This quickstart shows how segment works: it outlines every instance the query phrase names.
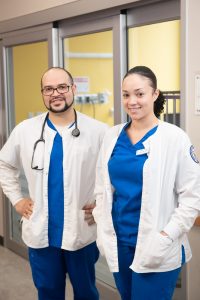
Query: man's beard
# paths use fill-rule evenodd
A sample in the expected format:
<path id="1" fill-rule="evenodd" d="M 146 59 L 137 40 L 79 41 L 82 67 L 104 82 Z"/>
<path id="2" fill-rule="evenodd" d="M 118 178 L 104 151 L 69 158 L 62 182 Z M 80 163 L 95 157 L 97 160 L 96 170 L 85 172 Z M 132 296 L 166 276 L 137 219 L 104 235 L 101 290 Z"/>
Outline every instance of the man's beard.
<path id="1" fill-rule="evenodd" d="M 49 105 L 49 107 L 48 107 L 45 105 L 48 110 L 54 113 L 61 113 L 66 111 L 73 105 L 74 101 L 74 96 L 73 99 L 71 103 L 69 105 L 66 101 L 66 99 L 62 98 L 64 99 L 62 99 L 65 103 L 64 107 L 60 109 L 55 109 L 51 106 L 51 102 Z"/>

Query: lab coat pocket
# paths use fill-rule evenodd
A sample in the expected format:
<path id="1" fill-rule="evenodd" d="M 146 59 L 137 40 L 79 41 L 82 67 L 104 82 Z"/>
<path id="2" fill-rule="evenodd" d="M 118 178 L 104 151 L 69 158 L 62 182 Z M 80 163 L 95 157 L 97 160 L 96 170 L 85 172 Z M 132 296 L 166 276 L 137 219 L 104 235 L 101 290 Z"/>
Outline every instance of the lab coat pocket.
<path id="1" fill-rule="evenodd" d="M 147 242 L 144 250 L 141 254 L 141 265 L 146 268 L 156 268 L 160 266 L 165 258 L 169 253 L 171 249 L 173 242 L 171 239 L 166 236 L 165 236 L 158 232 L 153 233 Z"/>

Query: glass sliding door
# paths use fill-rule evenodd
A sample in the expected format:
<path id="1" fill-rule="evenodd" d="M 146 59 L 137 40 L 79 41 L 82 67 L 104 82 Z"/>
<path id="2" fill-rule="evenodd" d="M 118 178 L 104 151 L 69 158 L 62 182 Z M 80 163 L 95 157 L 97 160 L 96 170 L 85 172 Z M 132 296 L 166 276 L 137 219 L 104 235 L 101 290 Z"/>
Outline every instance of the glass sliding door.
<path id="1" fill-rule="evenodd" d="M 53 34 L 51 26 L 38 32 L 32 31 L 20 33 L 13 38 L 5 36 L 3 39 L 3 51 L 4 55 L 3 64 L 4 92 L 4 99 L 6 110 L 6 118 L 4 126 L 5 136 L 7 138 L 14 127 L 16 125 L 25 119 L 30 118 L 40 113 L 45 110 L 40 92 L 40 82 L 41 76 L 48 67 L 53 64 L 52 52 L 49 48 L 51 44 L 50 33 Z M 21 232 L 20 217 L 6 198 L 6 227 L 5 242 L 7 247 L 21 255 L 26 256 L 26 248 L 21 239 Z M 21 169 L 20 176 L 23 195 L 28 197 L 28 191 L 26 179 Z"/>
<path id="2" fill-rule="evenodd" d="M 78 24 L 70 24 L 67 22 L 63 22 L 60 27 L 59 31 L 62 54 L 62 65 L 72 73 L 77 87 L 77 94 L 75 97 L 75 106 L 77 110 L 94 118 L 106 123 L 111 126 L 122 121 L 124 117 L 121 106 L 121 80 L 126 68 L 126 60 L 124 38 L 126 37 L 125 26 L 125 16 L 118 15 L 118 16 L 91 21 Z M 119 300 L 119 296 L 114 283 L 113 277 L 109 270 L 104 257 L 99 258 L 96 269 L 96 274 L 98 282 L 98 286 L 102 300 L 111 299 Z M 124 35 L 119 33 L 124 30 Z M 120 64 L 120 54 L 122 59 Z"/>
<path id="3" fill-rule="evenodd" d="M 73 74 L 77 88 L 77 94 L 75 98 L 75 103 L 76 109 L 90 116 L 106 123 L 111 126 L 122 121 L 124 117 L 121 105 L 121 80 L 127 68 L 126 61 L 126 36 L 125 25 L 126 19 L 125 15 L 116 15 L 118 16 L 80 23 L 72 24 L 68 21 L 61 22 L 59 27 L 60 49 L 62 49 L 61 58 L 61 64 Z"/>
<path id="4" fill-rule="evenodd" d="M 156 74 L 158 81 L 158 87 L 165 95 L 167 99 L 164 112 L 161 116 L 162 119 L 180 126 L 180 20 L 172 20 L 174 21 L 169 21 L 129 28 L 128 33 L 128 48 L 129 68 L 138 65 L 145 65 L 151 68 Z"/>
<path id="5" fill-rule="evenodd" d="M 113 86 L 113 47 L 112 42 L 113 38 L 111 29 L 108 31 L 101 32 L 66 38 L 64 40 L 64 65 L 73 75 L 77 89 L 77 94 L 75 97 L 75 108 L 80 111 L 90 116 L 106 123 L 112 126 L 114 122 Z"/>
<path id="6" fill-rule="evenodd" d="M 180 21 L 178 20 L 165 22 L 131 28 L 128 30 L 129 52 L 129 66 L 130 68 L 137 65 L 145 65 L 151 68 L 156 74 L 158 81 L 158 87 L 165 95 L 167 100 L 163 114 L 161 115 L 161 119 L 175 124 L 180 126 Z M 173 300 L 177 299 L 183 300 L 182 296 L 184 289 L 183 281 L 184 283 L 184 275 L 180 275 Z M 157 46 L 159 45 L 164 45 L 163 49 Z"/>
<path id="7" fill-rule="evenodd" d="M 158 88 L 163 91 L 167 100 L 166 103 L 164 112 L 160 119 L 162 119 L 180 126 L 180 2 L 175 0 L 176 1 L 166 1 L 162 3 L 156 3 L 128 11 L 127 19 L 128 41 L 128 67 L 131 68 L 137 65 L 145 65 L 151 68 L 156 74 L 158 81 Z M 174 295 L 173 300 L 186 300 L 186 270 L 184 266 L 179 277 Z"/>
<path id="8" fill-rule="evenodd" d="M 47 41 L 39 42 L 9 47 L 7 50 L 9 54 L 7 57 L 7 64 L 11 59 L 12 63 L 12 72 L 9 76 L 8 85 L 10 92 L 9 99 L 13 101 L 9 101 L 9 113 L 10 125 L 9 132 L 16 125 L 22 121 L 39 113 L 44 110 L 43 103 L 40 94 L 40 79 L 41 75 L 48 67 L 48 56 Z M 23 245 L 21 238 L 20 216 L 16 212 L 14 208 L 10 205 L 9 209 L 10 221 L 10 226 L 9 238 L 18 245 Z M 25 177 L 23 174 L 23 170 L 21 170 L 20 178 L 23 195 L 29 197 L 27 185 Z"/>

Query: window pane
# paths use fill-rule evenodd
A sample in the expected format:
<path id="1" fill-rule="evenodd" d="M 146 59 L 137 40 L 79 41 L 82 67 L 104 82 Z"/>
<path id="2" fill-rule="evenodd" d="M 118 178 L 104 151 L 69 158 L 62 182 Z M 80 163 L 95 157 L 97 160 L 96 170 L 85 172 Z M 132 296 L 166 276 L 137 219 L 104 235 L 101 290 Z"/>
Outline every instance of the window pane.
<path id="1" fill-rule="evenodd" d="M 155 73 L 158 80 L 158 87 L 161 91 L 165 92 L 167 100 L 164 113 L 160 118 L 180 126 L 180 23 L 179 19 L 174 21 L 164 22 L 132 28 L 129 29 L 128 34 L 128 38 L 129 44 L 128 48 L 129 56 L 129 68 L 138 65 L 144 65 L 150 67 Z"/>
<path id="2" fill-rule="evenodd" d="M 64 39 L 64 55 L 65 59 L 64 62 L 65 68 L 71 72 L 77 86 L 77 94 L 75 97 L 75 106 L 77 110 L 106 123 L 110 125 L 114 125 L 113 114 L 113 60 L 112 37 L 112 31 L 106 31 L 97 33 L 78 36 Z"/>
<path id="3" fill-rule="evenodd" d="M 40 92 L 40 78 L 43 73 L 48 67 L 48 53 L 47 42 L 38 42 L 7 48 L 7 65 L 9 72 L 8 84 L 9 96 L 9 118 L 13 127 L 23 120 L 33 116 L 45 110 Z M 20 244 L 23 244 L 21 237 L 20 221 L 21 217 L 16 212 L 10 204 L 10 238 Z M 27 183 L 24 175 L 23 174 L 23 170 L 21 170 L 20 178 L 23 194 L 28 196 L 28 192 Z"/>

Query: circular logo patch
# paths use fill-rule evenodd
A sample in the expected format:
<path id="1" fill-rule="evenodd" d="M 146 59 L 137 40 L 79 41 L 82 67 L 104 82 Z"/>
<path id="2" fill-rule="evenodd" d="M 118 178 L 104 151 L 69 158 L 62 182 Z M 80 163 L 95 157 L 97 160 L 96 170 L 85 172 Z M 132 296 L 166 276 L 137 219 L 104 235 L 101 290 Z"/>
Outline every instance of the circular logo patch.
<path id="1" fill-rule="evenodd" d="M 193 144 L 190 148 L 190 154 L 193 160 L 197 163 L 199 163 L 199 161 L 196 155 L 194 149 L 194 148 Z"/>

